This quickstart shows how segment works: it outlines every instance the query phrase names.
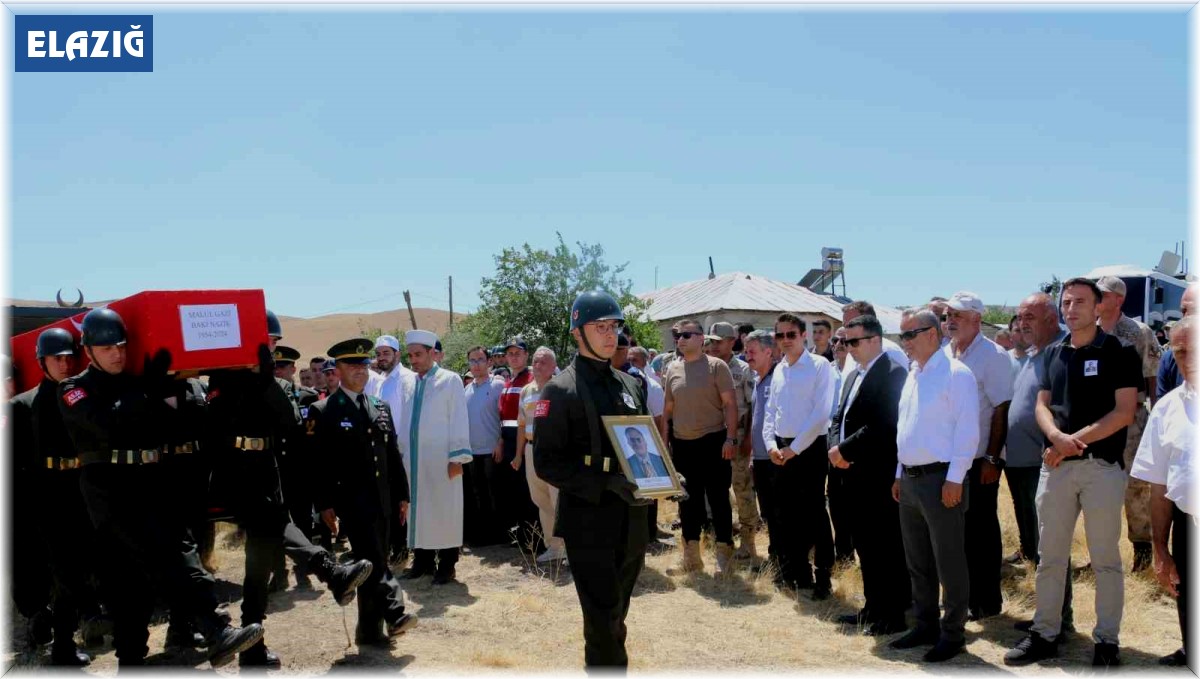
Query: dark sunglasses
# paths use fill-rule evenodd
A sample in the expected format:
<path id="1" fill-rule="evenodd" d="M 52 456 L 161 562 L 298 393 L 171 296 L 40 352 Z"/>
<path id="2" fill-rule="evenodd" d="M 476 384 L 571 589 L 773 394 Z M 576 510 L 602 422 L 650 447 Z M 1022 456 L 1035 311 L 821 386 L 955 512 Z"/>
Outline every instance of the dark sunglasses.
<path id="1" fill-rule="evenodd" d="M 835 337 L 830 340 L 831 345 L 838 345 L 843 343 L 843 339 L 836 337 Z"/>
<path id="2" fill-rule="evenodd" d="M 702 334 L 703 333 L 688 331 L 684 331 L 682 332 L 673 332 L 672 335 L 675 340 L 682 339 L 686 340 L 690 339 L 694 336 Z"/>
<path id="3" fill-rule="evenodd" d="M 780 332 L 776 332 L 774 336 L 776 340 L 781 340 L 785 338 L 790 339 L 795 339 L 801 334 L 797 331 L 793 330 L 793 331 Z"/>
<path id="4" fill-rule="evenodd" d="M 859 343 L 874 337 L 879 337 L 879 335 L 867 335 L 862 337 L 856 338 L 847 339 L 843 340 L 844 344 L 849 347 L 853 348 L 857 348 Z"/>
<path id="5" fill-rule="evenodd" d="M 924 332 L 933 328 L 935 326 L 927 326 L 900 333 L 899 337 L 903 341 L 911 341 Z"/>

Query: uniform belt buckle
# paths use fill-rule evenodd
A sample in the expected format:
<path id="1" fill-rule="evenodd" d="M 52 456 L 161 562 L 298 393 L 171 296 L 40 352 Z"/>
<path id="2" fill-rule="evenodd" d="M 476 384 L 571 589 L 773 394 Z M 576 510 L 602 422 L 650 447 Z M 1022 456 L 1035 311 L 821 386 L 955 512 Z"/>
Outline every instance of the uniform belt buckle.
<path id="1" fill-rule="evenodd" d="M 46 457 L 46 469 L 55 469 L 54 457 Z"/>
<path id="2" fill-rule="evenodd" d="M 140 462 L 143 464 L 148 464 L 157 463 L 160 458 L 160 451 L 156 450 L 142 450 L 140 453 Z"/>
<path id="3" fill-rule="evenodd" d="M 75 469 L 80 466 L 80 462 L 78 458 L 67 458 L 60 460 L 60 469 L 67 470 Z"/>
<path id="4" fill-rule="evenodd" d="M 584 462 L 585 466 L 591 466 L 592 464 L 592 456 L 589 454 L 585 454 L 584 458 Z"/>
<path id="5" fill-rule="evenodd" d="M 177 454 L 189 454 L 193 453 L 193 446 L 190 442 L 175 447 L 174 452 Z"/>
<path id="6" fill-rule="evenodd" d="M 265 449 L 265 439 L 261 438 L 248 438 L 249 449 L 255 451 L 261 451 Z"/>

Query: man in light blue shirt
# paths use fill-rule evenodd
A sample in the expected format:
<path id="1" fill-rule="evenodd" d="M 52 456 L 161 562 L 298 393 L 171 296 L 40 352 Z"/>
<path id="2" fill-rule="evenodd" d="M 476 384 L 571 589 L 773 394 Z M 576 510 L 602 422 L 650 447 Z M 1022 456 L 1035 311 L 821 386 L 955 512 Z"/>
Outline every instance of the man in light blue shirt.
<path id="1" fill-rule="evenodd" d="M 468 350 L 468 360 L 472 380 L 465 388 L 467 402 L 470 446 L 472 451 L 472 462 L 464 467 L 464 494 L 465 498 L 464 525 L 465 541 L 472 546 L 492 545 L 507 541 L 495 520 L 497 514 L 492 484 L 496 462 L 492 456 L 501 432 L 499 399 L 504 387 L 504 379 L 490 372 L 491 365 L 487 350 L 482 345 Z"/>

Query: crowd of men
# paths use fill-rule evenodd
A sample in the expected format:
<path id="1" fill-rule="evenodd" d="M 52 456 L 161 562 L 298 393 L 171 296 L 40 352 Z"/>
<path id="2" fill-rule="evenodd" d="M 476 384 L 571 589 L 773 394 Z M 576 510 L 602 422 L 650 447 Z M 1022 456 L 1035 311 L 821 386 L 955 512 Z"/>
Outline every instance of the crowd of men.
<path id="1" fill-rule="evenodd" d="M 1025 561 L 1036 567 L 1037 611 L 1004 661 L 1015 666 L 1054 657 L 1073 625 L 1070 549 L 1080 511 L 1096 581 L 1094 665 L 1117 665 L 1125 574 L 1119 548 L 1122 509 L 1137 571 L 1150 567 L 1177 602 L 1185 646 L 1162 662 L 1186 665 L 1188 530 L 1195 512 L 1187 492 L 1195 427 L 1195 368 L 1190 355 L 1196 287 L 1189 287 L 1165 352 L 1152 329 L 1120 312 L 1126 290 L 1120 278 L 1064 282 L 1058 302 L 1043 292 L 1030 295 L 994 341 L 985 337 L 981 298 L 965 291 L 904 311 L 897 344 L 888 338 L 870 302 L 847 303 L 840 327 L 784 312 L 770 329 L 682 320 L 672 327 L 673 348 L 661 354 L 637 345 L 610 296 L 582 294 L 571 314 L 578 355 L 561 368 L 555 352 L 514 337 L 501 346 L 469 348 L 466 375 L 445 370 L 439 337 L 425 330 L 340 342 L 295 376 L 300 353 L 279 343 L 283 333 L 272 313 L 257 369 L 213 371 L 206 379 L 172 380 L 169 353 L 147 357 L 137 378 L 126 369 L 124 324 L 110 309 L 93 310 L 84 318 L 82 344 L 91 365 L 76 375 L 80 348 L 68 331 L 47 330 L 37 344 L 44 375 L 38 388 L 10 399 L 16 487 L 16 545 L 38 558 L 16 560 L 12 590 L 35 643 L 52 643 L 51 662 L 79 666 L 91 660 L 73 641 L 77 629 L 89 645 L 111 632 L 121 666 L 141 664 L 156 595 L 170 611 L 167 646 L 207 648 L 212 664 L 280 665 L 263 638 L 267 594 L 287 587 L 286 554 L 298 589 L 315 576 L 343 607 L 358 595 L 357 643 L 387 645 L 417 622 L 406 610 L 399 581 L 431 576 L 433 585 L 453 583 L 461 549 L 506 546 L 530 555 L 537 564 L 571 567 L 584 616 L 585 658 L 589 666 L 623 666 L 628 597 L 648 549 L 662 549 L 657 502 L 646 500 L 609 465 L 613 447 L 594 427 L 602 414 L 649 414 L 681 479 L 677 575 L 705 570 L 701 535 L 712 535 L 717 576 L 730 576 L 742 567 L 771 574 L 778 589 L 824 601 L 832 595 L 835 563 L 859 561 L 866 605 L 837 620 L 901 650 L 929 646 L 923 660 L 940 663 L 963 651 L 966 623 L 1002 612 L 1001 565 Z M 246 564 L 240 629 L 216 605 L 212 578 L 200 557 L 213 506 L 245 530 Z M 997 497 L 1002 474 L 1010 489 L 1021 545 L 1014 555 L 1003 555 Z M 766 527 L 766 557 L 759 555 L 755 536 Z M 412 557 L 397 579 L 391 568 Z M 338 559 L 339 538 L 351 549 Z"/>

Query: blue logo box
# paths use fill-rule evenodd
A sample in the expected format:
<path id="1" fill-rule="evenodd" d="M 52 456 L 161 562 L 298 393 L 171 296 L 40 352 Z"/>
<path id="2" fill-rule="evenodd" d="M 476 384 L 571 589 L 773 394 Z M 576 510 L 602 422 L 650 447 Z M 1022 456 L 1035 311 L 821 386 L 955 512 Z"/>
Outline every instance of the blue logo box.
<path id="1" fill-rule="evenodd" d="M 153 17 L 149 15 L 19 15 L 15 15 L 15 72 L 153 72 Z"/>

